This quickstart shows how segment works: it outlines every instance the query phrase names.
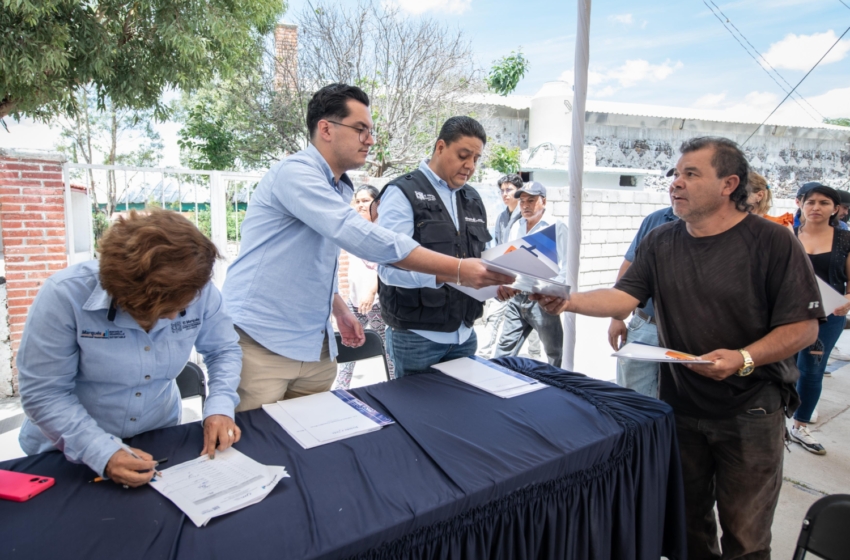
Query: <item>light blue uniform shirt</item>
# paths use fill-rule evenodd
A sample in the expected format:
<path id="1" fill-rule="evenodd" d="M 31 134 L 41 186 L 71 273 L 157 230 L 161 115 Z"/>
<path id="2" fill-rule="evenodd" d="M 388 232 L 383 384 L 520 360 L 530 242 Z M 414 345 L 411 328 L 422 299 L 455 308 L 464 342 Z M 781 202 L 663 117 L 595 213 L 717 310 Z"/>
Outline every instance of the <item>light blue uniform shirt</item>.
<path id="1" fill-rule="evenodd" d="M 362 218 L 350 205 L 353 193 L 350 181 L 345 174 L 337 184 L 329 166 L 317 149 L 311 146 L 277 163 L 264 176 L 251 198 L 243 224 L 239 257 L 230 265 L 223 288 L 224 297 L 235 324 L 260 344 L 274 353 L 298 361 L 319 362 L 324 339 L 328 337 L 331 359 L 336 356 L 337 350 L 330 320 L 333 296 L 336 292 L 339 248 L 368 261 L 379 263 L 393 263 L 404 259 L 419 245 L 409 237 L 383 229 Z"/>
<path id="2" fill-rule="evenodd" d="M 412 236 L 414 232 L 414 213 L 409 201 L 399 189 L 388 183 L 380 202 L 378 224 L 386 228 L 407 236 Z M 378 266 L 379 277 L 385 284 L 405 288 L 441 288 L 443 284 L 437 284 L 435 275 L 402 270 L 394 267 Z M 419 170 L 423 172 L 437 192 L 443 204 L 451 217 L 456 229 L 458 228 L 456 190 L 452 190 L 447 183 L 438 177 L 428 166 L 429 158 L 420 163 Z M 444 344 L 463 344 L 474 330 L 461 323 L 460 329 L 450 333 L 422 330 L 410 330 L 434 342 Z"/>
<path id="3" fill-rule="evenodd" d="M 187 363 L 193 346 L 203 355 L 209 374 L 209 395 L 204 406 L 204 418 L 216 414 L 232 417 L 239 400 L 236 391 L 240 377 L 242 351 L 219 291 L 210 282 L 184 312 L 173 320 L 160 319 L 147 334 L 129 314 L 119 308 L 113 322 L 108 319 L 110 297 L 100 284 L 98 261 L 90 261 L 72 266 L 53 275 L 42 286 L 29 312 L 17 359 L 22 404 L 27 417 L 22 426 L 19 438 L 21 448 L 29 455 L 55 449 L 62 451 L 70 461 L 86 464 L 102 475 L 109 459 L 120 447 L 112 437 L 127 438 L 146 431 L 179 424 L 182 410 L 180 395 L 175 379 Z"/>

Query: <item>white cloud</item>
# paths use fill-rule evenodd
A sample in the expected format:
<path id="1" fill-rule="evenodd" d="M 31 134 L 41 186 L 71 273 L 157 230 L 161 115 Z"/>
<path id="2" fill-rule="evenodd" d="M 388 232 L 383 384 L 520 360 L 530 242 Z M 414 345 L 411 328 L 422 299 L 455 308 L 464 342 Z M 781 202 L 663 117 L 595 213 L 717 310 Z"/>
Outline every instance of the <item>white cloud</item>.
<path id="1" fill-rule="evenodd" d="M 618 23 L 629 25 L 633 23 L 633 18 L 632 14 L 617 14 L 608 16 L 608 19 L 613 22 Z"/>
<path id="2" fill-rule="evenodd" d="M 405 11 L 414 14 L 421 14 L 430 11 L 454 14 L 462 14 L 470 9 L 472 0 L 390 0 L 395 4 Z"/>
<path id="3" fill-rule="evenodd" d="M 706 109 L 713 108 L 717 108 L 726 97 L 726 92 L 716 94 L 707 94 L 697 99 L 693 106 L 696 108 Z"/>
<path id="4" fill-rule="evenodd" d="M 622 65 L 616 68 L 608 70 L 588 70 L 588 95 L 596 98 L 610 96 L 624 88 L 629 88 L 644 82 L 658 82 L 664 80 L 677 70 L 684 66 L 679 60 L 674 64 L 669 59 L 660 64 L 652 64 L 645 60 L 638 59 L 634 60 L 628 60 Z M 573 71 L 569 70 L 562 73 L 560 79 L 572 82 L 573 76 Z"/>
<path id="5" fill-rule="evenodd" d="M 789 34 L 781 40 L 772 44 L 764 57 L 773 67 L 807 71 L 812 67 L 837 40 L 837 35 L 830 30 L 823 33 L 815 33 L 811 35 L 801 35 Z M 850 50 L 850 40 L 841 40 L 830 52 L 820 64 L 824 65 L 842 60 Z"/>
<path id="6" fill-rule="evenodd" d="M 785 101 L 775 114 L 771 121 L 798 123 L 802 125 L 821 123 L 821 116 L 832 118 L 850 117 L 850 87 L 829 90 L 821 94 L 807 97 L 805 102 L 801 101 L 798 103 L 791 99 Z M 752 91 L 744 96 L 743 99 L 727 100 L 726 93 L 706 94 L 693 103 L 695 108 L 721 110 L 726 117 L 750 122 L 754 120 L 760 121 L 768 116 L 774 109 L 784 96 L 771 92 Z"/>

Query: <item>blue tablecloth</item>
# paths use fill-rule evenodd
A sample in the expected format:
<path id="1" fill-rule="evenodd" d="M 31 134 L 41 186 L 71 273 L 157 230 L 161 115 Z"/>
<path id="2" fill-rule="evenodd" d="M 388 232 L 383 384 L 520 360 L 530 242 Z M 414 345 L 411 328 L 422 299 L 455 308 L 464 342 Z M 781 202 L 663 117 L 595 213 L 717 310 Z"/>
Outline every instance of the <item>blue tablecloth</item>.
<path id="1" fill-rule="evenodd" d="M 685 559 L 685 537 L 680 466 L 672 410 L 665 404 L 616 386 L 529 360 L 502 358 L 496 362 L 551 384 L 555 387 L 511 399 L 496 398 L 441 374 L 425 374 L 353 390 L 358 397 L 394 418 L 398 423 L 372 433 L 305 451 L 261 410 L 236 415 L 243 434 L 236 448 L 261 463 L 286 466 L 290 475 L 261 503 L 211 521 L 207 527 L 197 528 L 173 505 L 149 487 L 127 490 L 111 483 L 91 484 L 92 470 L 69 463 L 57 451 L 0 464 L 0 468 L 56 477 L 55 487 L 25 503 L 0 502 L 0 558 L 168 559 L 172 558 L 385 559 L 465 558 L 470 559 L 658 559 L 662 554 L 673 560 Z M 196 457 L 201 447 L 202 425 L 196 423 L 141 434 L 128 442 L 174 464 Z"/>

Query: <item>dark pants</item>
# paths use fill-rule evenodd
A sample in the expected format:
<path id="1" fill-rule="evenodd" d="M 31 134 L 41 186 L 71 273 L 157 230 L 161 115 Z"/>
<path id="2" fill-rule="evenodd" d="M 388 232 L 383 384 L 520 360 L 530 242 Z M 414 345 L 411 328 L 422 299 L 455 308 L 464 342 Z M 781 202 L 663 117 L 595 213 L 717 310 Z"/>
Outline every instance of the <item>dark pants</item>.
<path id="1" fill-rule="evenodd" d="M 463 344 L 443 344 L 434 342 L 412 331 L 386 327 L 386 349 L 395 367 L 395 377 L 399 378 L 409 375 L 436 372 L 430 367 L 435 364 L 459 358 L 473 356 L 477 348 L 477 338 L 474 330 Z"/>
<path id="2" fill-rule="evenodd" d="M 797 366 L 800 372 L 800 376 L 797 383 L 797 391 L 800 395 L 801 403 L 794 416 L 796 420 L 805 423 L 809 422 L 818 402 L 821 393 L 824 374 L 830 354 L 843 331 L 846 317 L 830 314 L 825 322 L 820 324 L 818 338 L 814 344 L 800 351 L 797 356 Z"/>
<path id="3" fill-rule="evenodd" d="M 561 367 L 564 334 L 560 316 L 550 315 L 543 310 L 536 301 L 531 301 L 526 294 L 518 294 L 509 300 L 505 312 L 505 316 L 501 334 L 494 358 L 505 356 L 516 356 L 532 330 L 536 331 L 542 343 L 550 365 Z"/>
<path id="4" fill-rule="evenodd" d="M 759 415 L 745 413 L 732 418 L 719 420 L 701 419 L 676 414 L 676 421 L 684 481 L 689 560 L 718 559 L 728 560 L 737 559 L 755 560 L 770 559 L 771 526 L 781 487 L 785 428 L 784 410 L 780 408 L 771 414 Z M 716 501 L 722 532 L 722 556 L 718 544 L 714 507 Z"/>

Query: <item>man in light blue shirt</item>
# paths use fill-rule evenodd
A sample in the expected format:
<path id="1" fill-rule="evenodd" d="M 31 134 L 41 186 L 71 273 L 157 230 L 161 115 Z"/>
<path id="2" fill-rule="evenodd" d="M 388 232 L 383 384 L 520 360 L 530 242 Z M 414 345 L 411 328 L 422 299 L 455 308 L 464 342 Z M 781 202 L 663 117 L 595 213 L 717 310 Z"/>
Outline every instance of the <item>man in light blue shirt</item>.
<path id="1" fill-rule="evenodd" d="M 317 91 L 308 105 L 307 123 L 311 141 L 308 148 L 275 164 L 263 178 L 251 198 L 243 226 L 239 257 L 231 264 L 222 292 L 239 334 L 243 355 L 239 410 L 251 410 L 267 403 L 328 390 L 335 378 L 337 351 L 330 320 L 333 314 L 345 345 L 360 346 L 364 340 L 362 327 L 338 294 L 337 279 L 339 248 L 370 261 L 455 278 L 470 286 L 498 285 L 511 279 L 488 271 L 479 260 L 460 260 L 423 249 L 408 236 L 388 230 L 362 219 L 350 205 L 354 189 L 345 172 L 363 166 L 375 140 L 368 96 L 359 88 L 334 83 Z"/>
<path id="2" fill-rule="evenodd" d="M 628 342 L 638 342 L 654 346 L 660 345 L 652 300 L 650 297 L 642 309 L 637 307 L 627 327 L 624 321 L 612 318 L 608 333 L 609 343 L 615 351 Z M 653 398 L 658 398 L 658 391 L 660 370 L 658 362 L 647 362 L 620 358 L 617 362 L 617 384 Z M 645 236 L 655 228 L 678 219 L 673 212 L 672 206 L 651 213 L 645 217 L 625 256 L 617 276 L 618 281 L 635 260 L 638 247 Z"/>
<path id="3" fill-rule="evenodd" d="M 17 358 L 22 404 L 27 417 L 19 434 L 20 446 L 28 455 L 58 449 L 72 462 L 85 463 L 98 473 L 123 484 L 137 486 L 148 482 L 153 475 L 153 457 L 137 449 L 134 458 L 120 440 L 151 430 L 179 424 L 182 409 L 180 392 L 175 381 L 189 359 L 193 346 L 204 356 L 209 378 L 209 394 L 203 410 L 206 454 L 225 448 L 239 439 L 239 429 L 233 421 L 242 356 L 231 321 L 225 310 L 221 295 L 210 281 L 217 248 L 193 224 L 175 212 L 155 211 L 149 217 L 134 214 L 112 226 L 101 242 L 101 258 L 64 269 L 46 280 L 30 309 Z M 157 231 L 157 239 L 150 239 L 149 231 Z"/>
<path id="4" fill-rule="evenodd" d="M 528 295 L 506 286 L 499 287 L 498 298 L 506 301 L 506 306 L 504 322 L 494 357 L 516 356 L 527 338 L 535 331 L 543 345 L 549 364 L 560 367 L 563 350 L 563 328 L 560 317 L 551 315 L 545 312 L 536 301 L 530 300 Z M 553 224 L 543 219 L 546 201 L 546 188 L 540 182 L 529 182 L 513 194 L 519 201 L 519 206 L 522 218 L 512 227 L 509 238 L 515 239 L 535 233 L 548 227 Z M 559 272 L 555 279 L 565 283 L 567 276 L 567 226 L 560 221 L 556 223 L 556 244 Z"/>
<path id="5" fill-rule="evenodd" d="M 444 254 L 464 258 L 479 257 L 491 237 L 486 227 L 486 211 L 479 195 L 467 182 L 474 172 L 486 141 L 486 134 L 481 124 L 469 117 L 452 117 L 443 124 L 430 159 L 422 160 L 417 171 L 396 178 L 388 184 L 381 196 L 378 223 L 391 230 L 418 240 L 421 244 Z M 472 324 L 483 314 L 483 304 L 455 289 L 445 285 L 443 280 L 432 274 L 403 271 L 393 267 L 379 266 L 379 293 L 384 321 L 387 325 L 387 350 L 394 363 L 397 377 L 430 371 L 433 364 L 474 354 L 478 345 Z"/>

